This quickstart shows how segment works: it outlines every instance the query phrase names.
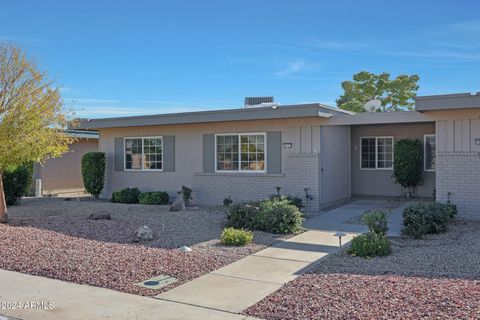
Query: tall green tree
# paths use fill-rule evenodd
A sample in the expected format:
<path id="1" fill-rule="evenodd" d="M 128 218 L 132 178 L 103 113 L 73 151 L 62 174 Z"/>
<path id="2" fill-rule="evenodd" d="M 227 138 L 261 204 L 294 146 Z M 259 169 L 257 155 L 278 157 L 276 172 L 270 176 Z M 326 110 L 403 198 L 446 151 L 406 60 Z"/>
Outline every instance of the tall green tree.
<path id="1" fill-rule="evenodd" d="M 353 76 L 353 81 L 343 81 L 341 86 L 345 92 L 336 101 L 338 107 L 345 110 L 356 112 L 365 112 L 364 106 L 369 100 L 377 99 L 381 101 L 381 107 L 374 111 L 379 112 L 398 111 L 407 110 L 412 110 L 414 106 L 413 98 L 415 97 L 419 87 L 417 83 L 419 80 L 419 75 L 408 75 L 402 74 L 393 79 L 390 79 L 390 74 L 385 72 L 380 74 L 375 74 L 365 71 L 361 71 Z"/>
<path id="2" fill-rule="evenodd" d="M 63 130 L 67 124 L 69 112 L 64 109 L 58 88 L 52 88 L 52 81 L 46 79 L 46 74 L 39 71 L 36 63 L 28 59 L 19 47 L 7 45 L 0 45 L 0 176 L 6 169 L 14 167 L 30 162 L 43 162 L 47 159 L 57 157 L 68 151 L 68 145 L 75 140 L 66 135 Z M 0 177 L 0 224 L 7 222 L 7 209 L 2 181 Z"/>

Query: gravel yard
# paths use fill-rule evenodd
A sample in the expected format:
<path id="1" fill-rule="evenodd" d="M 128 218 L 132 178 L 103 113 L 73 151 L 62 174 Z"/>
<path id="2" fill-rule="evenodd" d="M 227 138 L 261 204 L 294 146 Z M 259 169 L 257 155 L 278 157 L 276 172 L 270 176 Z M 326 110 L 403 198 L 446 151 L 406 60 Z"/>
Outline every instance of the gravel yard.
<path id="1" fill-rule="evenodd" d="M 450 226 L 449 232 L 421 240 L 414 240 L 402 237 L 392 238 L 392 254 L 386 257 L 367 259 L 338 254 L 333 254 L 320 261 L 315 270 L 294 280 L 260 302 L 245 311 L 246 314 L 266 319 L 390 319 L 394 318 L 411 319 L 479 319 L 480 312 L 480 222 L 474 221 L 459 220 Z"/>
<path id="2" fill-rule="evenodd" d="M 243 247 L 226 247 L 221 245 L 218 239 L 226 221 L 225 214 L 221 210 L 205 209 L 196 209 L 183 212 L 168 212 L 168 206 L 150 206 L 117 204 L 100 201 L 65 201 L 61 198 L 23 199 L 21 205 L 9 207 L 9 224 L 0 226 L 0 268 L 53 278 L 72 282 L 109 288 L 125 292 L 150 296 L 156 295 L 175 286 L 212 271 L 262 249 L 278 241 L 283 237 L 262 232 L 255 232 L 254 244 Z M 164 274 L 176 277 L 179 282 L 159 290 L 144 289 L 133 284 L 160 274 Z M 141 225 L 147 225 L 155 231 L 156 237 L 152 242 L 133 243 L 133 233 Z M 87 220 L 88 215 L 96 212 L 109 212 L 112 216 L 112 220 Z M 194 251 L 184 254 L 174 249 L 184 245 L 190 246 Z"/>

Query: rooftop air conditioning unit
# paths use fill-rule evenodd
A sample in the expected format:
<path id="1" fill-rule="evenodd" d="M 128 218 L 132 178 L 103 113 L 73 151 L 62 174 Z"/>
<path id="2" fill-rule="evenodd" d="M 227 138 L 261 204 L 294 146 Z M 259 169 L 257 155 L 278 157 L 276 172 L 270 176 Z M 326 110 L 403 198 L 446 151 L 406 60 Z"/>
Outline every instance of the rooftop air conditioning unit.
<path id="1" fill-rule="evenodd" d="M 274 99 L 273 95 L 268 97 L 246 97 L 245 99 L 244 108 L 254 108 L 265 107 L 276 108 L 280 105 L 276 103 L 274 103 Z"/>

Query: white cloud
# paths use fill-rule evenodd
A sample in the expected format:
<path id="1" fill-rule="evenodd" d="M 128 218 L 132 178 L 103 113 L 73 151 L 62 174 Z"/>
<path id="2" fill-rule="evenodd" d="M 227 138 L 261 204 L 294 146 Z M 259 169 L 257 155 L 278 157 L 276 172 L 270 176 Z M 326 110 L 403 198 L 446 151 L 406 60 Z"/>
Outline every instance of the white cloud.
<path id="1" fill-rule="evenodd" d="M 71 100 L 79 104 L 94 104 L 113 103 L 120 103 L 120 101 L 119 100 L 109 99 L 94 99 L 76 98 L 63 98 L 66 100 Z"/>
<path id="2" fill-rule="evenodd" d="M 41 42 L 45 42 L 46 40 L 47 39 L 37 38 L 25 37 L 19 36 L 1 35 L 0 36 L 0 42 Z"/>
<path id="3" fill-rule="evenodd" d="M 275 76 L 281 77 L 291 75 L 299 72 L 305 70 L 306 66 L 306 63 L 302 60 L 298 60 L 288 63 L 288 64 L 285 68 L 281 70 L 274 73 Z"/>
<path id="4" fill-rule="evenodd" d="M 311 40 L 302 44 L 303 45 L 309 47 L 323 49 L 343 50 L 362 49 L 372 47 L 373 44 L 365 42 L 347 41 L 327 41 L 316 39 L 311 39 Z"/>

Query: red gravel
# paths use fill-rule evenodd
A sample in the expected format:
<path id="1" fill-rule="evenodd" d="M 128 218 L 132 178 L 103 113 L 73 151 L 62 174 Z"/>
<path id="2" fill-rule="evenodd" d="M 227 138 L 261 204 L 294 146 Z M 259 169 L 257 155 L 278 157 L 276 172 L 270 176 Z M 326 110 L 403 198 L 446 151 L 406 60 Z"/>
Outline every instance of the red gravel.
<path id="1" fill-rule="evenodd" d="M 296 279 L 255 305 L 245 310 L 246 314 L 270 320 L 307 319 L 480 319 L 480 281 L 476 280 L 415 277 L 410 277 L 394 275 L 390 276 L 379 276 L 344 274 L 307 274 Z"/>
<path id="2" fill-rule="evenodd" d="M 68 236 L 57 232 L 29 227 L 23 227 L 0 224 L 0 268 L 72 282 L 108 288 L 129 293 L 151 296 L 156 295 L 165 290 L 205 274 L 231 262 L 233 262 L 221 255 L 198 252 L 181 253 L 173 249 L 152 248 L 136 245 L 104 242 Z M 176 277 L 179 281 L 171 286 L 156 290 L 147 289 L 139 287 L 134 284 L 160 274 L 164 274 Z"/>

